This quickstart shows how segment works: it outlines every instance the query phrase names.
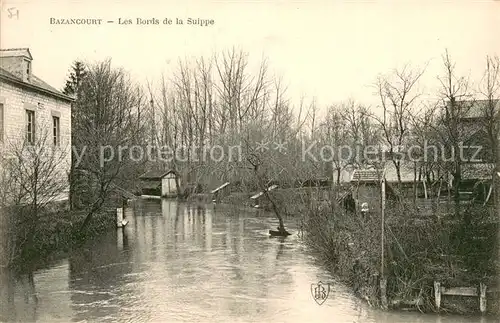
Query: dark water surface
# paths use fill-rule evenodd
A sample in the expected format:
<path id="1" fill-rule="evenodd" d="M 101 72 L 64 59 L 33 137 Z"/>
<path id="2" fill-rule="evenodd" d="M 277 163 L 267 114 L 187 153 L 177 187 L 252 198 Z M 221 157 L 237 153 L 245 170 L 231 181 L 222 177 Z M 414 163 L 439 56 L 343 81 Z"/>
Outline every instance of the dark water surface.
<path id="1" fill-rule="evenodd" d="M 124 230 L 113 231 L 83 248 L 72 252 L 69 257 L 33 273 L 16 279 L 4 277 L 1 282 L 0 305 L 0 318 L 5 321 L 72 322 L 350 322 L 451 322 L 494 322 L 494 320 L 477 317 L 442 316 L 403 312 L 384 312 L 374 309 L 352 296 L 349 289 L 338 283 L 324 270 L 316 264 L 298 237 L 293 235 L 283 240 L 268 237 L 267 231 L 277 226 L 276 219 L 251 211 L 231 211 L 209 206 L 189 205 L 165 200 L 145 203 L 135 212 L 127 210 L 126 215 L 130 222 Z M 332 284 L 329 296 L 321 306 L 314 302 L 310 285 L 319 281 Z M 295 231 L 291 222 L 289 228 Z"/>

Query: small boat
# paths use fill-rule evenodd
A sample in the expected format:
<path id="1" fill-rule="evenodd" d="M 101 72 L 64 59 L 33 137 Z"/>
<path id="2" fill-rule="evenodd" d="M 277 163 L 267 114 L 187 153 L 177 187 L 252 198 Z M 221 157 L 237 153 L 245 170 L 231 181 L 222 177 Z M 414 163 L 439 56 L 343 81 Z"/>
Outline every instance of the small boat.
<path id="1" fill-rule="evenodd" d="M 290 235 L 292 234 L 287 231 L 281 231 L 273 230 L 269 230 L 269 234 L 272 236 L 276 236 L 285 237 Z"/>

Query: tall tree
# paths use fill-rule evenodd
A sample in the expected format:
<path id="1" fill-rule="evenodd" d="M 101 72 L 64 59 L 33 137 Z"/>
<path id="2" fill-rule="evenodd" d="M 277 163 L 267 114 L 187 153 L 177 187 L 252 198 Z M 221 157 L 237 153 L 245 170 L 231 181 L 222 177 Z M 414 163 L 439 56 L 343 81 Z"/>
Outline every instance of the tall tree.
<path id="1" fill-rule="evenodd" d="M 468 115 L 474 104 L 469 80 L 464 77 L 457 77 L 455 65 L 447 50 L 443 57 L 444 76 L 437 77 L 441 84 L 440 98 L 443 110 L 441 116 L 439 134 L 444 150 L 448 155 L 445 162 L 443 159 L 445 167 L 452 177 L 453 197 L 455 208 L 455 216 L 460 218 L 460 193 L 459 189 L 462 179 L 462 174 L 463 162 L 461 154 L 463 147 L 463 143 L 467 141 L 469 134 L 467 128 L 463 121 Z M 467 211 L 463 214 L 467 218 Z"/>
<path id="2" fill-rule="evenodd" d="M 398 183 L 401 184 L 401 172 L 402 162 L 400 158 L 405 152 L 410 133 L 410 124 L 412 115 L 415 107 L 415 102 L 419 95 L 416 88 L 419 80 L 424 73 L 425 69 L 415 71 L 406 66 L 403 69 L 394 71 L 391 75 L 380 77 L 376 83 L 377 93 L 380 99 L 382 110 L 382 117 L 373 116 L 381 125 L 384 140 L 388 147 L 391 160 L 395 167 Z"/>
<path id="3" fill-rule="evenodd" d="M 497 165 L 496 172 L 500 172 L 500 161 L 498 157 L 499 156 L 500 132 L 500 59 L 498 56 L 492 57 L 488 56 L 486 59 L 486 65 L 482 82 L 480 88 L 480 92 L 485 101 L 479 105 L 482 108 L 480 112 L 482 123 L 481 127 L 484 132 L 486 142 L 488 146 L 486 151 L 488 161 L 492 162 Z M 500 189 L 495 186 L 496 191 Z"/>
<path id="4" fill-rule="evenodd" d="M 87 215 L 81 228 L 86 226 L 92 218 L 106 203 L 115 184 L 121 184 L 119 180 L 132 176 L 126 172 L 134 163 L 131 157 L 133 152 L 129 148 L 142 143 L 143 126 L 140 121 L 139 111 L 145 107 L 146 103 L 142 94 L 142 89 L 131 81 L 129 76 L 124 70 L 113 68 L 110 59 L 91 66 L 81 84 L 78 98 L 75 103 L 73 132 L 74 136 L 73 146 L 78 153 L 78 160 L 75 170 L 84 175 L 88 184 L 84 191 L 87 195 L 87 199 L 84 203 Z"/>
<path id="5" fill-rule="evenodd" d="M 350 100 L 346 103 L 342 103 L 339 108 L 342 121 L 345 125 L 345 128 L 347 132 L 348 144 L 352 150 L 352 155 L 350 160 L 347 160 L 348 165 L 359 166 L 370 162 L 369 158 L 364 153 L 367 149 L 368 146 L 377 145 L 380 143 L 380 129 L 372 120 L 370 111 L 367 107 L 357 104 L 352 100 Z"/>
<path id="6" fill-rule="evenodd" d="M 66 81 L 65 86 L 62 92 L 67 95 L 72 96 L 78 96 L 79 89 L 87 73 L 85 64 L 83 62 L 76 60 L 71 67 L 71 71 L 67 80 Z"/>
<path id="7" fill-rule="evenodd" d="M 81 86 L 85 77 L 87 73 L 86 67 L 84 63 L 78 60 L 73 62 L 73 64 L 70 69 L 70 73 L 67 80 L 64 88 L 62 92 L 67 95 L 78 99 Z M 75 189 L 80 183 L 77 175 L 75 172 L 74 166 L 76 162 L 76 157 L 72 151 L 72 160 L 69 177 L 70 183 L 69 202 L 71 210 L 75 208 Z M 74 127 L 75 102 L 71 103 L 72 117 L 72 127 Z M 74 140 L 74 136 L 72 133 L 72 140 Z"/>

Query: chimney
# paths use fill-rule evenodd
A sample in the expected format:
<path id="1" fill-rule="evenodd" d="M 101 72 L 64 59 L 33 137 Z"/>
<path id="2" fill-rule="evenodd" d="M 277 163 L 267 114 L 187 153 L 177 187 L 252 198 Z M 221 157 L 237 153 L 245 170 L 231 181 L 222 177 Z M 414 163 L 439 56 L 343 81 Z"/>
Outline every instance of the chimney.
<path id="1" fill-rule="evenodd" d="M 28 48 L 15 48 L 11 49 L 4 49 L 0 50 L 0 66 L 23 81 L 24 82 L 30 82 L 32 74 L 32 61 L 33 59 L 30 52 Z"/>

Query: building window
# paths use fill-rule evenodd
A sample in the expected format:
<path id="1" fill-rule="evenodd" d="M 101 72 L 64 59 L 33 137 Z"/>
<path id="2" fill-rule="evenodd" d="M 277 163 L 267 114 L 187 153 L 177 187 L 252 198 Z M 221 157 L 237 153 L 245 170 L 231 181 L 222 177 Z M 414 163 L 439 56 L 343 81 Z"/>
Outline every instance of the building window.
<path id="1" fill-rule="evenodd" d="M 0 103 L 0 142 L 3 142 L 4 140 L 4 107 L 3 103 Z"/>
<path id="2" fill-rule="evenodd" d="M 27 80 L 30 80 L 31 70 L 31 64 L 28 60 L 27 62 L 26 75 Z"/>
<path id="3" fill-rule="evenodd" d="M 54 116 L 52 117 L 53 121 L 53 142 L 54 146 L 60 146 L 60 118 L 56 116 Z"/>
<path id="4" fill-rule="evenodd" d="M 26 135 L 26 139 L 29 144 L 34 144 L 35 140 L 35 112 L 31 110 L 26 110 Z"/>

